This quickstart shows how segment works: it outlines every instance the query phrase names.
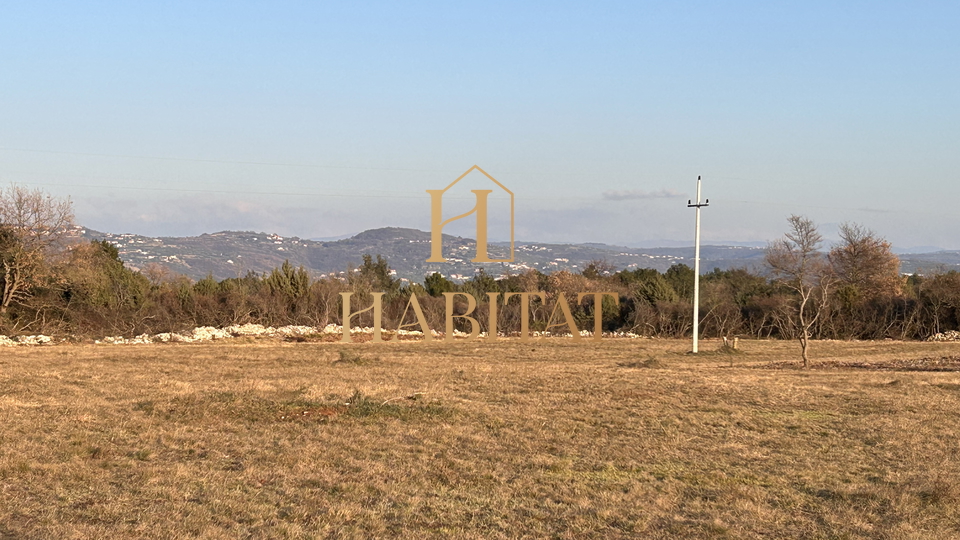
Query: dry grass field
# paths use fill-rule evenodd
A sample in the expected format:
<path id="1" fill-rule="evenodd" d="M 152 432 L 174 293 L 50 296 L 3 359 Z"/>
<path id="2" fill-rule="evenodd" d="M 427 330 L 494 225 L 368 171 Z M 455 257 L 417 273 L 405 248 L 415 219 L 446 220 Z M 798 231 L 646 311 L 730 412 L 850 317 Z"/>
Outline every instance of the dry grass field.
<path id="1" fill-rule="evenodd" d="M 347 345 L 266 341 L 128 346 L 74 345 L 0 350 L 0 538 L 838 538 L 960 538 L 960 372 L 835 368 L 803 370 L 763 365 L 798 358 L 797 343 L 742 341 L 740 355 L 716 354 L 717 342 L 703 342 L 704 355 L 687 355 L 688 341 L 618 340 L 574 345 L 559 339 L 529 344 L 504 339 L 497 343 Z M 868 361 L 883 365 L 896 361 L 960 356 L 960 343 L 816 342 L 811 349 L 816 362 Z"/>

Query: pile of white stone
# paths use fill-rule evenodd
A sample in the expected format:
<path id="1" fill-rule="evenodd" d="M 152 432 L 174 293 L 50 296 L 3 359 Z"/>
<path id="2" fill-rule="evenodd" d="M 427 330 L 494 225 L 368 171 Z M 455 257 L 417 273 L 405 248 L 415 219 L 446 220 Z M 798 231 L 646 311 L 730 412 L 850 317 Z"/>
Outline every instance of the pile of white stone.
<path id="1" fill-rule="evenodd" d="M 183 343 L 202 342 L 243 337 L 285 338 L 309 336 L 342 336 L 343 326 L 331 324 L 321 327 L 291 325 L 278 327 L 268 327 L 258 324 L 244 324 L 242 325 L 232 325 L 222 329 L 213 327 L 196 327 L 189 333 L 163 333 L 152 335 L 144 334 L 131 338 L 125 338 L 121 336 L 106 337 L 94 343 L 129 344 L 179 342 Z M 394 335 L 414 337 L 422 337 L 422 332 L 402 330 L 389 332 L 384 331 L 384 335 Z M 354 334 L 374 334 L 374 329 L 370 327 L 355 327 L 350 330 Z M 443 335 L 431 330 L 433 336 L 439 337 Z M 465 336 L 469 335 L 457 332 L 457 335 Z"/>
<path id="2" fill-rule="evenodd" d="M 132 344 L 178 342 L 184 343 L 201 342 L 228 339 L 239 337 L 295 337 L 309 335 L 341 333 L 341 327 L 334 325 L 328 325 L 322 328 L 307 326 L 297 326 L 267 327 L 257 324 L 246 324 L 242 325 L 232 325 L 222 329 L 208 326 L 194 328 L 190 333 L 161 333 L 153 335 L 143 334 L 130 338 L 119 336 L 106 337 L 94 343 L 125 344 Z"/>
<path id="3" fill-rule="evenodd" d="M 321 327 L 291 325 L 278 327 L 268 327 L 258 324 L 244 324 L 218 328 L 206 326 L 194 328 L 191 332 L 176 333 L 142 334 L 134 337 L 110 336 L 94 341 L 98 344 L 140 344 L 176 342 L 181 343 L 203 342 L 244 337 L 285 338 L 309 336 L 342 336 L 343 326 L 331 324 Z M 11 337 L 0 335 L 0 346 L 43 345 L 53 343 L 55 339 L 44 335 Z M 419 331 L 402 329 L 395 331 L 383 331 L 384 336 L 399 336 L 399 338 L 422 338 L 423 333 Z M 631 332 L 603 333 L 603 337 L 624 338 L 638 338 L 643 337 Z M 569 337 L 570 333 L 535 332 L 531 333 L 533 337 Z M 374 329 L 370 327 L 355 327 L 351 329 L 351 334 L 374 334 Z M 951 332 L 956 336 L 934 340 L 939 334 L 930 340 L 943 341 L 960 339 L 960 332 Z M 454 329 L 454 338 L 468 338 L 470 334 Z M 580 336 L 586 338 L 592 337 L 594 333 L 581 329 Z M 443 338 L 444 334 L 431 329 L 431 335 L 435 338 Z M 506 337 L 519 337 L 518 331 L 500 335 Z M 478 337 L 483 338 L 487 337 L 487 333 L 481 332 Z"/>
<path id="4" fill-rule="evenodd" d="M 0 335 L 0 346 L 12 346 L 35 345 L 44 345 L 53 342 L 53 337 L 42 335 L 37 335 L 10 337 L 4 335 Z"/>
<path id="5" fill-rule="evenodd" d="M 927 341 L 943 342 L 944 341 L 960 341 L 960 332 L 952 330 L 948 331 L 935 334 L 928 338 Z"/>

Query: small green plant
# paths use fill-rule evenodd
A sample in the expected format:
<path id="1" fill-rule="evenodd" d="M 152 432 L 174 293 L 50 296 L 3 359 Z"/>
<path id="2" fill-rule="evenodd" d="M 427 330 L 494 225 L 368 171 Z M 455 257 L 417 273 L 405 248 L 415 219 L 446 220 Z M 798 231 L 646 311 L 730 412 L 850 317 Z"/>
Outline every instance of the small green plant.
<path id="1" fill-rule="evenodd" d="M 377 416 L 386 412 L 393 412 L 394 406 L 389 409 L 384 409 L 392 404 L 382 402 L 374 399 L 364 394 L 359 390 L 355 390 L 354 394 L 349 397 L 344 404 L 348 407 L 348 411 L 350 415 L 359 417 L 372 416 Z"/>
<path id="2" fill-rule="evenodd" d="M 437 401 L 423 402 L 423 393 L 416 393 L 401 400 L 392 399 L 383 401 L 366 395 L 357 389 L 345 402 L 347 416 L 366 418 L 377 417 L 388 417 L 402 419 L 413 419 L 422 417 L 449 416 L 452 411 L 444 407 Z M 409 401 L 418 402 L 415 404 Z"/>
<path id="3" fill-rule="evenodd" d="M 664 369 L 668 366 L 665 363 L 654 357 L 651 356 L 643 360 L 628 362 L 617 362 L 618 367 L 633 368 L 660 369 Z"/>
<path id="4" fill-rule="evenodd" d="M 142 412 L 149 416 L 153 414 L 154 410 L 154 401 L 138 401 L 133 405 L 133 410 Z"/>

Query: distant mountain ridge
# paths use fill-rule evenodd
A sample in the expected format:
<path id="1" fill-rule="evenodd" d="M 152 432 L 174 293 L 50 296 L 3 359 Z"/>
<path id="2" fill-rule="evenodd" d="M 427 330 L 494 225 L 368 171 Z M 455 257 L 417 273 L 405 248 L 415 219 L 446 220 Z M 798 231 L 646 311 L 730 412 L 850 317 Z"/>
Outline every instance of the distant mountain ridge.
<path id="1" fill-rule="evenodd" d="M 693 266 L 693 247 L 634 248 L 603 244 L 557 244 L 534 242 L 516 242 L 513 263 L 471 263 L 476 248 L 474 239 L 443 235 L 445 263 L 427 263 L 430 253 L 431 233 L 415 229 L 388 227 L 364 231 L 351 237 L 338 240 L 318 241 L 250 231 L 224 231 L 191 237 L 150 237 L 133 234 L 114 234 L 85 229 L 84 236 L 89 239 L 109 241 L 117 247 L 124 262 L 132 268 L 141 269 L 151 263 L 161 264 L 173 271 L 198 280 L 210 274 L 217 279 L 243 276 L 249 271 L 263 273 L 281 265 L 286 260 L 297 266 L 303 265 L 314 276 L 344 273 L 360 265 L 364 255 L 385 257 L 400 278 L 421 283 L 425 275 L 436 272 L 455 280 L 470 279 L 480 267 L 493 276 L 521 272 L 533 268 L 547 273 L 562 270 L 578 272 L 593 260 L 605 260 L 618 269 L 651 268 L 664 271 L 674 264 L 681 263 Z M 740 268 L 758 270 L 762 268 L 764 248 L 739 246 L 701 246 L 701 270 Z M 901 256 L 903 272 L 927 271 L 960 267 L 960 251 Z M 504 258 L 510 244 L 491 243 L 490 256 L 496 258 Z"/>

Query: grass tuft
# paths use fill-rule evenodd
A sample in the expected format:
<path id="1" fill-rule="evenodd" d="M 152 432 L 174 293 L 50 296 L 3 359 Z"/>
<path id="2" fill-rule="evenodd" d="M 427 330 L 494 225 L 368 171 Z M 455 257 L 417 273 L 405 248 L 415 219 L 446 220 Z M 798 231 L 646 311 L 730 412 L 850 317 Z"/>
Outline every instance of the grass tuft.
<path id="1" fill-rule="evenodd" d="M 666 363 L 654 357 L 651 356 L 643 360 L 628 362 L 617 362 L 618 367 L 631 368 L 656 369 L 665 369 L 668 367 Z"/>
<path id="2" fill-rule="evenodd" d="M 727 343 L 728 344 L 723 344 L 717 349 L 716 353 L 722 355 L 739 355 L 744 353 L 740 349 L 734 348 L 731 344 Z"/>
<path id="3" fill-rule="evenodd" d="M 333 364 L 344 365 L 344 364 L 351 365 L 363 366 L 377 364 L 381 362 L 379 356 L 369 357 L 362 355 L 358 352 L 351 351 L 345 348 L 338 351 L 339 358 Z"/>
<path id="4" fill-rule="evenodd" d="M 425 417 L 448 417 L 452 411 L 442 406 L 438 400 L 423 402 L 421 393 L 416 393 L 405 398 L 394 398 L 386 400 L 377 399 L 366 395 L 357 389 L 345 403 L 347 416 L 358 418 L 395 418 L 407 420 Z"/>

